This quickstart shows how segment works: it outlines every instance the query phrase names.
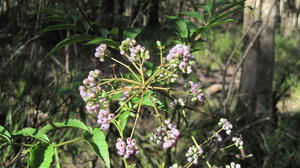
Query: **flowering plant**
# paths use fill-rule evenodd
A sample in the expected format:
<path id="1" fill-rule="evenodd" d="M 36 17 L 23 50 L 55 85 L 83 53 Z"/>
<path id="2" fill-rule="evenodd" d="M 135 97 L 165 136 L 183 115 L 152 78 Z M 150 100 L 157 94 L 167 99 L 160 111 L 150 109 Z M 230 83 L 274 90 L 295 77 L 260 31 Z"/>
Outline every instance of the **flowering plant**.
<path id="1" fill-rule="evenodd" d="M 98 69 L 90 71 L 88 77 L 83 80 L 83 85 L 79 87 L 80 94 L 86 104 L 86 110 L 98 116 L 97 123 L 99 124 L 102 131 L 109 131 L 110 125 L 113 124 L 119 133 L 119 137 L 115 145 L 117 152 L 123 159 L 125 167 L 129 167 L 136 164 L 128 164 L 126 159 L 134 155 L 138 155 L 140 150 L 138 140 L 135 139 L 135 131 L 139 128 L 138 121 L 140 117 L 148 113 L 145 107 L 151 110 L 150 114 L 158 120 L 160 126 L 154 130 L 149 140 L 157 145 L 161 145 L 165 149 L 174 147 L 181 136 L 181 132 L 171 119 L 166 118 L 167 109 L 171 109 L 164 107 L 178 108 L 179 115 L 187 120 L 184 109 L 191 103 L 203 103 L 205 99 L 201 89 L 197 83 L 190 81 L 186 82 L 187 91 L 182 90 L 178 90 L 178 81 L 183 74 L 191 74 L 193 71 L 193 65 L 195 64 L 194 57 L 189 46 L 182 44 L 178 44 L 171 48 L 166 57 L 163 56 L 165 47 L 158 40 L 157 45 L 159 50 L 160 60 L 160 64 L 156 66 L 149 62 L 150 56 L 150 52 L 144 47 L 139 44 L 133 39 L 128 38 L 123 41 L 119 47 L 119 53 L 122 59 L 111 56 L 107 44 L 100 44 L 96 50 L 95 57 L 102 62 L 108 58 L 124 67 L 127 73 L 118 75 L 114 73 L 110 76 L 102 74 Z M 227 119 L 221 118 L 219 123 L 220 129 L 217 131 L 203 143 L 199 144 L 194 136 L 190 132 L 188 133 L 193 142 L 186 153 L 187 163 L 182 167 L 187 167 L 198 164 L 199 157 L 203 158 L 210 168 L 215 166 L 207 161 L 204 154 L 208 153 L 203 150 L 206 145 L 215 141 L 223 141 L 220 132 L 224 131 L 226 135 L 231 135 L 233 126 Z M 222 149 L 230 147 L 234 145 L 241 149 L 243 148 L 243 142 L 241 137 L 232 137 L 233 144 Z M 125 139 L 127 121 L 129 117 L 133 117 L 134 121 L 129 136 Z M 111 111 L 111 106 L 114 101 L 118 102 L 116 110 Z M 169 99 L 166 101 L 161 101 L 162 98 Z M 186 125 L 186 130 L 189 130 L 187 123 Z M 240 164 L 234 164 L 237 168 Z M 170 167 L 176 167 L 176 164 Z"/>

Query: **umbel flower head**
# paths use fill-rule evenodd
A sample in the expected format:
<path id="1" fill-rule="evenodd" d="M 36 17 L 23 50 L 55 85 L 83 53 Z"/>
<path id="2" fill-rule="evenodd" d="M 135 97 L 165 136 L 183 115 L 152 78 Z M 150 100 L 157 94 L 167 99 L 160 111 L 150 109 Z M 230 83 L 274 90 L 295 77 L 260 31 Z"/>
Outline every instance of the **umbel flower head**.
<path id="1" fill-rule="evenodd" d="M 145 47 L 140 46 L 142 45 L 137 44 L 136 40 L 128 38 L 126 40 L 122 41 L 122 42 L 119 48 L 120 50 L 120 54 L 124 56 L 127 56 L 129 61 L 132 62 L 141 62 L 142 59 L 148 59 L 150 58 L 149 51 L 145 49 Z"/>

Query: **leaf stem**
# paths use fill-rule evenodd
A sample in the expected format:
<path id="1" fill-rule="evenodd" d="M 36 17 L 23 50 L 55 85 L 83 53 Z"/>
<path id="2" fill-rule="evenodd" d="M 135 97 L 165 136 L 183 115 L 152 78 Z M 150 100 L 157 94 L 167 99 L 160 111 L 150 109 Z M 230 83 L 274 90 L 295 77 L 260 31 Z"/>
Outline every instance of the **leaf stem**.
<path id="1" fill-rule="evenodd" d="M 54 147 L 59 147 L 67 144 L 72 143 L 83 140 L 85 138 L 82 137 L 81 137 L 67 141 L 54 145 Z"/>

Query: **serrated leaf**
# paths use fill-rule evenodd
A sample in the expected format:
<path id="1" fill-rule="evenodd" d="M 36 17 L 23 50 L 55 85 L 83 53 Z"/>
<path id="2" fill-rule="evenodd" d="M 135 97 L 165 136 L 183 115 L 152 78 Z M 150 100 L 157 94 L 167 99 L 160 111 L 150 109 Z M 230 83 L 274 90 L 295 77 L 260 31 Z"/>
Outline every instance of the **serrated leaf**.
<path id="1" fill-rule="evenodd" d="M 48 133 L 52 131 L 57 129 L 68 128 L 76 128 L 81 129 L 85 131 L 90 132 L 92 131 L 90 127 L 86 126 L 84 123 L 79 120 L 75 119 L 69 119 L 63 122 L 50 123 L 40 129 L 40 131 L 44 133 Z"/>
<path id="2" fill-rule="evenodd" d="M 98 157 L 101 157 L 104 161 L 107 168 L 110 168 L 110 160 L 109 156 L 108 145 L 105 138 L 106 138 L 104 134 L 99 128 L 95 128 L 92 134 L 89 133 L 85 135 L 85 138 L 90 144 L 93 148 Z"/>
<path id="3" fill-rule="evenodd" d="M 130 28 L 132 29 L 125 30 L 123 33 L 123 37 L 125 38 L 129 38 L 134 39 L 138 36 L 141 31 L 141 29 L 139 28 Z"/>
<path id="4" fill-rule="evenodd" d="M 53 25 L 49 26 L 38 32 L 39 33 L 44 33 L 52 31 L 63 30 L 80 30 L 78 26 L 70 24 L 56 24 L 58 25 Z"/>
<path id="5" fill-rule="evenodd" d="M 113 40 L 101 37 L 97 37 L 99 38 L 96 38 L 92 40 L 87 43 L 86 44 L 86 45 L 97 44 L 106 44 L 111 47 L 116 48 L 119 46 L 119 43 Z"/>
<path id="6" fill-rule="evenodd" d="M 176 21 L 177 29 L 179 33 L 182 38 L 187 38 L 188 36 L 188 31 L 186 22 L 183 20 L 181 19 Z"/>
<path id="7" fill-rule="evenodd" d="M 70 37 L 63 40 L 56 45 L 50 52 L 51 53 L 55 52 L 67 45 L 79 42 L 88 41 L 94 38 L 94 36 L 80 34 L 76 34 L 76 35 Z"/>
<path id="8" fill-rule="evenodd" d="M 29 128 L 24 128 L 20 130 L 13 134 L 14 136 L 18 135 L 27 136 L 31 137 L 44 142 L 49 143 L 50 141 L 46 134 L 41 131 L 34 128 L 28 127 Z"/>
<path id="9" fill-rule="evenodd" d="M 204 21 L 204 17 L 198 12 L 186 11 L 188 12 L 182 12 L 179 14 L 184 15 L 185 15 L 193 17 L 198 19 L 202 21 Z"/>
<path id="10" fill-rule="evenodd" d="M 51 144 L 42 143 L 38 143 L 32 147 L 30 151 L 29 162 L 29 168 L 49 168 L 51 164 L 53 155 L 54 153 L 54 146 Z"/>

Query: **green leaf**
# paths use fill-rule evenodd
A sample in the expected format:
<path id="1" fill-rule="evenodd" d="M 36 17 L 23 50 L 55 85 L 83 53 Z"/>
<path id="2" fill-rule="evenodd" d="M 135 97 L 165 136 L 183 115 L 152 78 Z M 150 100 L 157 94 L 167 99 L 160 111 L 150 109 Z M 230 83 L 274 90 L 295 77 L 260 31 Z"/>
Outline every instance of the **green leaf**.
<path id="1" fill-rule="evenodd" d="M 94 37 L 89 35 L 77 34 L 75 35 L 70 37 L 63 40 L 56 45 L 50 52 L 50 54 L 57 51 L 67 45 L 79 42 L 87 41 L 93 39 Z"/>
<path id="2" fill-rule="evenodd" d="M 86 44 L 86 45 L 99 44 L 106 44 L 111 47 L 113 48 L 117 48 L 119 45 L 119 43 L 113 40 L 101 37 L 97 37 L 99 38 L 96 38 L 92 40 L 87 43 Z"/>
<path id="3" fill-rule="evenodd" d="M 115 27 L 111 29 L 110 33 L 114 36 L 118 36 L 119 35 L 119 31 L 118 27 Z"/>
<path id="4" fill-rule="evenodd" d="M 185 21 L 181 19 L 180 19 L 176 21 L 177 29 L 179 33 L 182 38 L 187 38 L 188 36 L 188 32 L 187 25 Z"/>
<path id="5" fill-rule="evenodd" d="M 113 100 L 119 101 L 121 98 L 123 94 L 123 92 L 117 92 L 119 93 L 115 93 L 112 97 L 112 101 Z"/>
<path id="6" fill-rule="evenodd" d="M 28 136 L 44 142 L 49 143 L 50 141 L 46 134 L 41 131 L 34 128 L 27 127 L 29 128 L 24 128 L 20 130 L 13 134 L 13 135 L 17 136 L 16 135 Z"/>
<path id="7" fill-rule="evenodd" d="M 204 17 L 198 12 L 186 11 L 188 12 L 182 12 L 179 14 L 184 15 L 185 15 L 193 17 L 198 19 L 202 21 L 204 21 Z"/>
<path id="8" fill-rule="evenodd" d="M 133 28 L 126 30 L 123 32 L 123 36 L 124 38 L 128 38 L 135 39 L 141 31 L 141 29 L 139 28 Z"/>
<path id="9" fill-rule="evenodd" d="M 40 10 L 39 13 L 42 14 L 55 15 L 64 16 L 65 14 L 66 13 L 62 10 L 55 8 L 44 8 Z"/>
<path id="10" fill-rule="evenodd" d="M 176 16 L 166 16 L 167 18 L 171 20 L 175 20 L 179 18 Z"/>
<path id="11" fill-rule="evenodd" d="M 44 33 L 52 31 L 63 30 L 80 30 L 78 26 L 70 24 L 56 24 L 58 25 L 53 25 L 49 26 L 38 32 L 39 33 Z"/>
<path id="12" fill-rule="evenodd" d="M 7 141 L 11 141 L 11 136 L 9 132 L 2 126 L 0 124 L 0 135 L 3 135 L 1 136 L 0 137 L 4 137 Z"/>
<path id="13" fill-rule="evenodd" d="M 210 24 L 209 23 L 206 27 L 206 29 L 212 28 L 218 26 L 222 24 L 234 22 L 238 22 L 236 20 L 232 19 L 227 19 L 225 20 L 220 21 Z"/>
<path id="14" fill-rule="evenodd" d="M 61 30 L 80 30 L 79 27 L 75 26 L 77 25 L 67 24 L 56 24 L 58 25 L 53 25 L 49 26 L 38 32 L 39 33 L 44 33 L 52 31 Z"/>
<path id="15" fill-rule="evenodd" d="M 44 133 L 48 133 L 55 130 L 65 128 L 76 128 L 81 129 L 85 131 L 90 132 L 92 131 L 92 129 L 84 124 L 84 123 L 79 120 L 75 119 L 69 119 L 63 122 L 51 123 L 50 123 L 40 129 L 40 131 Z"/>
<path id="16" fill-rule="evenodd" d="M 60 22 L 65 23 L 69 21 L 65 16 L 47 16 L 49 17 L 44 17 L 39 19 L 38 21 L 43 22 Z"/>
<path id="17" fill-rule="evenodd" d="M 110 160 L 109 156 L 108 145 L 105 139 L 106 138 L 104 134 L 99 128 L 95 128 L 92 134 L 88 133 L 89 134 L 85 134 L 85 138 L 90 144 L 93 148 L 98 157 L 101 157 L 104 161 L 107 168 L 110 168 Z"/>
<path id="18" fill-rule="evenodd" d="M 108 38 L 107 37 L 110 33 L 110 31 L 104 28 L 100 28 L 101 37 L 102 35 L 104 38 Z"/>
<path id="19" fill-rule="evenodd" d="M 130 111 L 126 111 L 122 113 L 119 117 L 120 129 L 123 134 L 123 132 L 127 124 L 128 119 L 130 116 Z"/>
<path id="20" fill-rule="evenodd" d="M 51 144 L 42 143 L 38 143 L 32 147 L 30 151 L 29 162 L 29 168 L 49 168 L 51 164 L 53 155 L 54 153 L 54 146 Z"/>

